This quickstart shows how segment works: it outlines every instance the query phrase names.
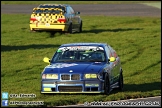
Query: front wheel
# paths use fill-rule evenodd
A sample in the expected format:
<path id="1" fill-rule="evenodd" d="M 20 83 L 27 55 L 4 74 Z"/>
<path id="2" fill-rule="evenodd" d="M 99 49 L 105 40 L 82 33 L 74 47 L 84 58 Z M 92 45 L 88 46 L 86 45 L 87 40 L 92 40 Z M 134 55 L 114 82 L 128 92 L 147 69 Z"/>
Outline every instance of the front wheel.
<path id="1" fill-rule="evenodd" d="M 79 33 L 82 32 L 82 21 L 79 27 Z"/>
<path id="2" fill-rule="evenodd" d="M 108 95 L 109 94 L 111 90 L 110 86 L 110 82 L 108 74 L 105 75 L 104 90 L 105 94 Z"/>
<path id="3" fill-rule="evenodd" d="M 117 89 L 122 90 L 123 90 L 123 75 L 121 71 L 119 78 L 119 88 Z"/>

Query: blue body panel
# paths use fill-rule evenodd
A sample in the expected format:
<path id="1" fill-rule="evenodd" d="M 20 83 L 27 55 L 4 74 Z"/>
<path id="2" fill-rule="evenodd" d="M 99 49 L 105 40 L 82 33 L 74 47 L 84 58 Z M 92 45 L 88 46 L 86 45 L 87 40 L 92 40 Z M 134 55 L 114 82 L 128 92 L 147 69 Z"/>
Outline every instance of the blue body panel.
<path id="1" fill-rule="evenodd" d="M 45 66 L 44 74 L 59 73 L 69 73 L 70 70 L 74 71 L 72 72 L 75 73 L 88 73 L 86 72 L 90 73 L 99 72 L 105 64 L 106 63 L 100 62 L 95 62 L 97 63 L 93 62 L 95 63 L 58 63 L 52 64 L 46 67 Z"/>

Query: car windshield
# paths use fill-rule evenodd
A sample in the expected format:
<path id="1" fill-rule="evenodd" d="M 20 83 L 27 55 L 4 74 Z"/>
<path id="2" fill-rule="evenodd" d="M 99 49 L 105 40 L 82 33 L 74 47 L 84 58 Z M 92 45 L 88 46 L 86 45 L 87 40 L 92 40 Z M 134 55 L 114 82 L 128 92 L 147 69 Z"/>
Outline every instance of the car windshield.
<path id="1" fill-rule="evenodd" d="M 85 46 L 87 47 L 70 47 L 68 48 L 66 47 L 58 49 L 53 58 L 51 62 L 105 62 L 105 55 L 104 51 L 102 47 L 98 48 L 100 47 L 89 47 Z"/>

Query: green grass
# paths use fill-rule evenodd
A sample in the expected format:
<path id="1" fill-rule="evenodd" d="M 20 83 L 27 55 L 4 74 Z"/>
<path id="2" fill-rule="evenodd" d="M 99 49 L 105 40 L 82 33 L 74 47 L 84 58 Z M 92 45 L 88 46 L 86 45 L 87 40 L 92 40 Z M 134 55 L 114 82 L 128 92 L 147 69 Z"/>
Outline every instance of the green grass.
<path id="1" fill-rule="evenodd" d="M 146 4 L 146 5 L 155 7 L 161 9 L 161 2 L 154 2 L 150 3 L 144 3 L 142 4 Z"/>
<path id="2" fill-rule="evenodd" d="M 137 3 L 152 3 L 155 1 L 38 1 L 40 2 L 36 1 L 1 1 L 1 4 L 42 4 L 46 3 L 45 4 L 51 3 L 55 3 L 58 4 L 56 3 L 61 4 L 122 4 Z"/>
<path id="3" fill-rule="evenodd" d="M 37 97 L 33 99 L 31 98 L 26 98 L 20 99 L 10 98 L 10 100 L 37 101 L 44 101 L 45 105 L 52 106 L 76 104 L 84 103 L 86 101 L 90 102 L 95 101 L 99 101 L 120 100 L 125 99 L 145 97 L 156 96 L 161 96 L 161 18 L 149 17 L 120 17 L 98 16 L 81 16 L 83 20 L 83 33 L 67 34 L 63 34 L 57 33 L 54 35 L 45 32 L 39 33 L 33 33 L 29 32 L 29 21 L 30 15 L 20 14 L 17 15 L 13 14 L 2 14 L 1 17 L 1 82 L 1 87 L 3 92 L 16 93 L 34 93 Z M 83 94 L 75 95 L 76 94 L 64 95 L 55 94 L 53 95 L 46 95 L 40 94 L 41 82 L 40 84 L 41 79 L 40 75 L 44 68 L 47 64 L 43 62 L 43 57 L 47 56 L 51 58 L 54 53 L 58 47 L 62 44 L 72 42 L 105 42 L 111 45 L 117 52 L 120 57 L 122 65 L 123 70 L 124 82 L 124 91 L 122 92 L 115 90 L 109 95 L 100 95 L 102 94 L 92 95 Z"/>

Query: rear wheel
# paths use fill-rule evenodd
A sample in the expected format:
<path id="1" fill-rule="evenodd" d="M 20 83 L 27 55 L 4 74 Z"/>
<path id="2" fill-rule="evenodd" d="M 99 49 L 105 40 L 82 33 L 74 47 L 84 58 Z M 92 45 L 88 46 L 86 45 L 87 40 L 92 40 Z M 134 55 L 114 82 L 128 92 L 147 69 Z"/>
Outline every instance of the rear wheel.
<path id="1" fill-rule="evenodd" d="M 105 75 L 104 90 L 105 94 L 108 95 L 109 94 L 111 90 L 110 86 L 110 82 L 108 74 Z"/>
<path id="2" fill-rule="evenodd" d="M 69 32 L 71 35 L 72 31 L 72 22 L 69 26 L 68 30 L 68 34 Z"/>
<path id="3" fill-rule="evenodd" d="M 37 32 L 33 29 L 31 29 L 30 32 Z"/>

